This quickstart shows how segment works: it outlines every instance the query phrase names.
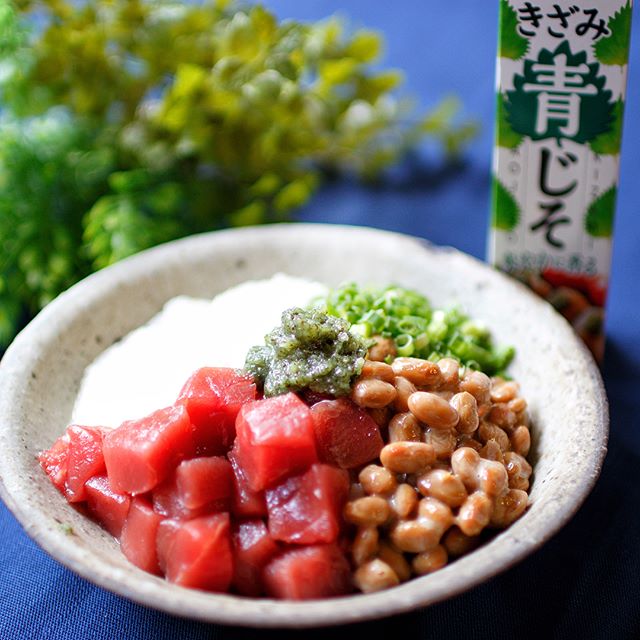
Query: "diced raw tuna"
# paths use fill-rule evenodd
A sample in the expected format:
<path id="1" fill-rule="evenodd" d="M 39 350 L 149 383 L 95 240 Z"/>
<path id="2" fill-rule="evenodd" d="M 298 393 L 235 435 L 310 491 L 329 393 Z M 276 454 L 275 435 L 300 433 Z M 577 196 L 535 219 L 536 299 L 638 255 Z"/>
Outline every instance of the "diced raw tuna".
<path id="1" fill-rule="evenodd" d="M 267 515 L 267 509 L 264 491 L 253 491 L 249 485 L 248 481 L 239 466 L 235 456 L 235 450 L 232 449 L 228 456 L 233 472 L 232 498 L 231 507 L 232 512 L 235 516 L 243 518 L 260 517 Z"/>
<path id="2" fill-rule="evenodd" d="M 113 492 L 106 474 L 90 478 L 85 484 L 87 505 L 90 512 L 107 531 L 117 538 L 121 535 L 122 529 L 129 510 L 131 499 L 129 495 Z"/>
<path id="3" fill-rule="evenodd" d="M 206 457 L 187 460 L 180 463 L 174 473 L 157 486 L 153 492 L 153 503 L 155 511 L 169 518 L 191 519 L 215 512 L 229 511 L 231 504 L 233 471 L 229 461 L 222 457 Z"/>
<path id="4" fill-rule="evenodd" d="M 166 565 L 169 555 L 172 551 L 171 547 L 174 536 L 183 521 L 177 518 L 162 519 L 158 527 L 156 542 L 156 548 L 160 569 L 163 575 L 166 575 L 167 567 Z"/>
<path id="5" fill-rule="evenodd" d="M 291 549 L 276 557 L 263 570 L 263 579 L 266 592 L 269 596 L 282 599 L 303 600 L 330 597 L 352 592 L 350 566 L 345 556 L 335 544 L 328 545 L 315 545 Z"/>
<path id="6" fill-rule="evenodd" d="M 158 538 L 158 555 L 166 577 L 170 581 L 183 586 L 217 592 L 224 592 L 228 590 L 233 574 L 233 558 L 231 540 L 229 515 L 225 513 L 211 515 L 187 521 L 163 521 Z"/>
<path id="7" fill-rule="evenodd" d="M 317 459 L 310 409 L 293 392 L 283 395 L 252 402 L 243 405 L 238 415 L 236 426 L 237 436 L 235 448 L 235 454 L 237 461 L 253 490 L 258 491 L 274 485 L 282 478 L 305 469 Z"/>
<path id="8" fill-rule="evenodd" d="M 174 473 L 171 476 L 160 483 L 152 492 L 152 501 L 154 511 L 166 518 L 184 520 L 188 520 L 204 516 L 213 513 L 228 511 L 229 507 L 229 501 L 221 501 L 207 504 L 194 509 L 190 509 L 184 505 L 177 487 Z"/>
<path id="9" fill-rule="evenodd" d="M 52 483 L 60 492 L 64 493 L 67 476 L 69 444 L 69 437 L 66 432 L 56 440 L 50 449 L 40 452 L 38 459 L 42 468 L 49 478 Z"/>
<path id="10" fill-rule="evenodd" d="M 186 507 L 191 508 L 197 508 L 213 501 L 222 500 L 227 500 L 231 497 L 233 472 L 230 461 L 223 457 L 202 457 L 184 461 L 176 467 L 176 478 L 177 486 Z"/>
<path id="11" fill-rule="evenodd" d="M 194 454 L 193 430 L 189 416 L 184 406 L 176 405 L 159 410 L 142 419 L 127 421 L 117 428 L 105 435 L 103 449 L 107 472 L 112 486 L 116 491 L 129 493 L 134 495 L 149 491 L 170 474 L 180 461 Z"/>
<path id="12" fill-rule="evenodd" d="M 154 511 L 166 518 L 187 519 L 192 515 L 188 509 L 181 503 L 175 480 L 175 475 L 173 473 L 154 488 L 151 494 L 152 503 Z M 197 517 L 205 514 L 198 511 L 193 516 Z"/>
<path id="13" fill-rule="evenodd" d="M 319 460 L 347 469 L 357 467 L 377 458 L 384 444 L 378 426 L 366 411 L 357 406 L 350 399 L 343 398 L 335 400 L 324 400 L 312 405 L 311 410 Z"/>
<path id="14" fill-rule="evenodd" d="M 86 500 L 85 482 L 95 475 L 104 474 L 106 470 L 103 453 L 103 429 L 96 427 L 85 427 L 77 425 L 72 425 L 67 428 L 69 439 L 68 469 L 65 485 L 65 495 L 70 503 Z"/>
<path id="15" fill-rule="evenodd" d="M 218 455 L 227 452 L 233 443 L 235 436 L 235 420 L 242 404 L 256 399 L 256 386 L 252 377 L 240 373 L 233 369 L 204 367 L 196 371 L 185 384 L 178 397 L 178 402 L 185 405 L 195 429 L 196 451 L 197 455 Z"/>
<path id="16" fill-rule="evenodd" d="M 242 522 L 234 527 L 232 539 L 234 548 L 234 575 L 232 583 L 236 591 L 243 595 L 256 597 L 263 594 L 262 575 L 262 570 L 267 563 L 278 551 L 278 545 L 271 537 L 263 520 L 256 519 Z"/>
<path id="17" fill-rule="evenodd" d="M 323 464 L 314 464 L 306 472 L 288 479 L 272 489 L 266 490 L 269 532 L 274 539 L 290 543 L 305 544 L 330 543 L 336 540 L 340 531 L 342 519 L 341 514 L 349 492 L 349 477 L 347 471 Z"/>
<path id="18" fill-rule="evenodd" d="M 137 496 L 132 499 L 129 511 L 123 526 L 120 539 L 122 551 L 129 561 L 141 569 L 154 574 L 160 574 L 160 570 L 156 548 L 158 527 L 163 517 L 154 512 L 147 498 L 142 496 Z"/>

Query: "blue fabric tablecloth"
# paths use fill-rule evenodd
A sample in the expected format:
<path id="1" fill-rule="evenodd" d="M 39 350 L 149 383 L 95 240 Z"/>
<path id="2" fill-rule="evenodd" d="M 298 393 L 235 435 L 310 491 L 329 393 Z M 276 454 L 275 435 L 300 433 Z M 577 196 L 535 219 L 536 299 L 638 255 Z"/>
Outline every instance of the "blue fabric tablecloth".
<path id="1" fill-rule="evenodd" d="M 607 322 L 608 342 L 603 372 L 611 407 L 611 440 L 603 473 L 593 493 L 571 523 L 536 553 L 514 568 L 470 592 L 433 607 L 402 616 L 355 626 L 348 633 L 373 637 L 458 638 L 640 638 L 640 326 L 640 18 L 637 14 L 633 30 L 618 212 L 615 226 L 614 257 Z M 498 0 L 459 0 L 455 2 L 344 0 L 271 0 L 266 3 L 281 16 L 315 20 L 339 10 L 355 23 L 383 30 L 388 42 L 385 63 L 405 70 L 408 89 L 427 108 L 449 91 L 460 95 L 468 113 L 480 119 L 483 131 L 460 166 L 443 170 L 431 160 L 427 149 L 419 162 L 401 167 L 388 181 L 373 187 L 346 181 L 330 183 L 300 215 L 301 220 L 368 225 L 410 233 L 484 258 L 488 214 L 494 99 L 493 87 Z M 134 604 L 85 582 L 47 556 L 26 535 L 6 508 L 0 503 L 0 640 L 35 638 L 54 640 L 172 639 L 301 637 L 301 632 L 262 631 L 209 625 L 173 617 Z M 304 637 L 328 637 L 334 630 L 304 631 Z"/>

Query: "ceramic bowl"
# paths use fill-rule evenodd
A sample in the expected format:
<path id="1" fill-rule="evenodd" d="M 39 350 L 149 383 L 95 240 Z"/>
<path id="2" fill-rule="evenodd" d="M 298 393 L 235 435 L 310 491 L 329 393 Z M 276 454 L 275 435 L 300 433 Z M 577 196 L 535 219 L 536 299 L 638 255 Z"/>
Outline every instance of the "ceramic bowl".
<path id="1" fill-rule="evenodd" d="M 48 305 L 13 342 L 0 365 L 0 474 L 2 497 L 30 536 L 51 556 L 93 583 L 142 604 L 171 613 L 211 622 L 268 627 L 317 626 L 352 622 L 395 614 L 435 603 L 478 585 L 532 553 L 572 517 L 595 483 L 606 451 L 608 409 L 601 378 L 590 355 L 562 317 L 523 286 L 477 260 L 448 248 L 437 248 L 415 238 L 371 229 L 325 225 L 290 224 L 211 233 L 174 242 L 139 254 L 87 278 Z M 457 304 L 490 327 L 500 343 L 516 345 L 517 355 L 510 369 L 529 402 L 532 423 L 534 476 L 528 511 L 515 524 L 475 551 L 435 573 L 382 592 L 321 601 L 291 602 L 220 595 L 182 588 L 141 571 L 126 561 L 113 538 L 69 506 L 40 470 L 36 455 L 51 445 L 67 426 L 83 372 L 100 352 L 157 313 L 168 299 L 179 294 L 208 297 L 245 280 L 266 278 L 277 272 L 312 278 L 333 286 L 350 279 L 365 284 L 398 284 L 424 292 L 436 307 Z"/>

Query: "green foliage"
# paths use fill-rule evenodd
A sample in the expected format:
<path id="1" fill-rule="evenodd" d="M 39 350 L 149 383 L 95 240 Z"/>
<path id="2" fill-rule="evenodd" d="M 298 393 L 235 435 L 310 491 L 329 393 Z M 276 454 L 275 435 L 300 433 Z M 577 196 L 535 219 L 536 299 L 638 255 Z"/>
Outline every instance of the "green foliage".
<path id="1" fill-rule="evenodd" d="M 622 133 L 622 127 L 624 111 L 624 103 L 622 99 L 618 99 L 614 104 L 613 109 L 613 118 L 610 125 L 610 129 L 602 133 L 588 143 L 594 153 L 616 155 L 620 153 Z"/>
<path id="2" fill-rule="evenodd" d="M 518 223 L 520 218 L 520 209 L 516 200 L 509 190 L 502 184 L 498 178 L 494 176 L 492 180 L 492 226 L 503 231 L 510 231 L 514 230 Z"/>
<path id="3" fill-rule="evenodd" d="M 609 130 L 611 126 L 614 104 L 611 100 L 611 91 L 604 89 L 607 78 L 603 75 L 598 75 L 600 67 L 598 63 L 587 64 L 586 52 L 572 53 L 568 41 L 564 40 L 553 52 L 542 48 L 537 60 L 525 59 L 523 74 L 514 75 L 514 89 L 507 92 L 507 100 L 506 107 L 510 124 L 515 131 L 536 140 L 548 138 L 568 138 L 579 143 L 584 143 Z M 571 67 L 583 65 L 588 69 L 587 73 L 581 74 L 583 85 L 593 85 L 597 90 L 593 95 L 580 95 L 580 107 L 579 128 L 575 134 L 568 136 L 562 132 L 567 122 L 562 119 L 550 119 L 545 130 L 540 132 L 536 129 L 539 92 L 524 89 L 527 84 L 538 84 L 537 64 L 555 65 L 555 58 L 561 55 L 566 56 L 566 64 Z"/>
<path id="4" fill-rule="evenodd" d="M 382 36 L 369 30 L 350 31 L 336 17 L 318 23 L 280 22 L 262 6 L 242 5 L 223 0 L 193 3 L 164 0 L 15 0 L 14 4 L 0 0 L 0 93 L 6 118 L 0 124 L 0 175 L 2 210 L 7 212 L 0 221 L 1 262 L 0 283 L 0 346 L 9 340 L 22 313 L 32 313 L 66 287 L 90 272 L 152 245 L 189 234 L 220 228 L 285 220 L 314 194 L 325 171 L 346 171 L 373 177 L 425 137 L 437 141 L 447 156 L 457 153 L 475 133 L 475 124 L 460 121 L 458 103 L 449 99 L 419 118 L 395 92 L 402 80 L 400 73 L 374 67 L 382 48 Z M 35 15 L 38 28 L 26 29 Z"/>
<path id="5" fill-rule="evenodd" d="M 513 149 L 517 148 L 521 142 L 523 137 L 521 134 L 514 131 L 509 122 L 507 110 L 505 104 L 506 99 L 504 94 L 498 91 L 497 94 L 497 105 L 496 109 L 497 119 L 497 144 L 502 147 Z"/>
<path id="6" fill-rule="evenodd" d="M 109 179 L 109 186 L 116 192 L 100 198 L 88 213 L 85 220 L 84 237 L 88 253 L 93 259 L 94 265 L 100 268 L 143 249 L 179 237 L 183 227 L 173 214 L 181 206 L 185 204 L 186 196 L 180 184 L 155 180 L 145 170 L 131 170 L 133 171 L 112 173 Z"/>
<path id="7" fill-rule="evenodd" d="M 24 39 L 24 30 L 22 29 L 15 11 L 12 5 L 6 0 L 0 0 L 0 62 L 7 56 L 14 54 L 23 43 Z"/>
<path id="8" fill-rule="evenodd" d="M 443 148 L 448 155 L 453 156 L 457 155 L 461 149 L 479 133 L 479 123 L 471 121 L 456 125 L 461 109 L 461 103 L 456 97 L 450 96 L 443 100 L 434 110 L 426 115 L 419 123 L 415 131 L 412 135 L 407 136 L 405 147 L 409 147 L 418 141 L 420 136 L 427 135 L 432 137 L 441 142 Z"/>
<path id="9" fill-rule="evenodd" d="M 446 310 L 433 309 L 427 298 L 416 291 L 396 286 L 390 286 L 383 289 L 359 287 L 356 283 L 345 283 L 312 304 L 318 308 L 351 324 L 350 333 L 357 333 L 367 338 L 378 335 L 394 339 L 399 356 L 419 357 L 434 361 L 444 357 L 454 357 L 463 365 L 483 371 L 490 375 L 503 373 L 515 354 L 513 347 L 497 347 L 494 343 L 489 330 L 482 324 L 471 319 L 458 308 Z"/>
<path id="10" fill-rule="evenodd" d="M 585 227 L 588 234 L 595 237 L 604 237 L 608 238 L 612 236 L 613 224 L 617 192 L 616 187 L 611 187 L 590 203 L 585 218 Z"/>
<path id="11" fill-rule="evenodd" d="M 631 21 L 631 1 L 627 0 L 627 3 L 608 20 L 608 27 L 611 32 L 610 36 L 600 39 L 593 45 L 596 58 L 603 64 L 612 65 L 624 65 L 627 63 L 630 45 Z"/>
<path id="12" fill-rule="evenodd" d="M 0 122 L 0 344 L 10 341 L 22 312 L 33 313 L 78 279 L 90 272 L 90 262 L 78 249 L 81 245 L 82 218 L 86 210 L 86 203 L 94 200 L 107 190 L 107 176 L 113 168 L 113 159 L 108 150 L 95 148 L 91 142 L 93 132 L 79 127 L 64 111 L 56 110 L 45 116 L 19 122 L 5 115 Z"/>
<path id="13" fill-rule="evenodd" d="M 499 51 L 499 56 L 517 60 L 521 58 L 527 53 L 529 46 L 529 40 L 518 33 L 518 17 L 516 12 L 506 0 L 500 0 L 500 28 Z"/>

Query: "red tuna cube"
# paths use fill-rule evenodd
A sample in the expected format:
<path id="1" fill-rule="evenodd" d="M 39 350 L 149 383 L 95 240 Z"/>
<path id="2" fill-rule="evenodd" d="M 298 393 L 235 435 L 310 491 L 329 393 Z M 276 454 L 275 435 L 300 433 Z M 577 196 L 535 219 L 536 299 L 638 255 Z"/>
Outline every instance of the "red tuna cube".
<path id="1" fill-rule="evenodd" d="M 166 518 L 184 520 L 188 520 L 219 512 L 224 512 L 229 510 L 229 500 L 221 500 L 213 502 L 191 509 L 185 506 L 175 480 L 175 475 L 172 475 L 157 486 L 151 493 L 154 511 Z"/>
<path id="2" fill-rule="evenodd" d="M 236 459 L 236 453 L 234 448 L 228 455 L 228 458 L 232 466 L 233 473 L 232 496 L 231 509 L 233 514 L 239 517 L 259 517 L 267 515 L 267 510 L 264 491 L 253 491 L 250 486 Z"/>
<path id="3" fill-rule="evenodd" d="M 50 449 L 40 453 L 38 457 L 41 466 L 56 488 L 63 492 L 69 502 L 79 502 L 86 499 L 86 493 L 84 487 L 85 482 L 94 475 L 104 473 L 105 467 L 102 449 L 103 435 L 103 429 L 96 427 L 85 427 L 77 425 L 70 425 L 62 436 L 57 439 Z"/>
<path id="4" fill-rule="evenodd" d="M 153 494 L 154 511 L 170 518 L 178 518 L 189 519 L 211 513 L 229 510 L 231 501 L 233 472 L 229 461 L 222 457 L 208 457 L 186 460 L 180 463 L 173 474 L 154 489 Z"/>
<path id="5" fill-rule="evenodd" d="M 196 509 L 190 509 L 186 507 L 182 501 L 175 482 L 175 476 L 171 475 L 152 490 L 151 497 L 154 511 L 165 518 L 187 520 L 203 516 L 211 513 L 224 511 L 228 509 L 228 504 L 218 504 L 202 506 Z"/>
<path id="6" fill-rule="evenodd" d="M 105 435 L 103 449 L 107 472 L 113 489 L 119 492 L 138 494 L 149 491 L 170 474 L 180 461 L 194 455 L 193 430 L 189 416 L 184 406 L 176 405 L 159 410 L 141 419 L 124 422 L 121 426 Z"/>
<path id="7" fill-rule="evenodd" d="M 295 600 L 304 600 L 330 597 L 349 593 L 352 589 L 350 566 L 344 554 L 334 543 L 329 545 L 315 545 L 289 549 L 269 562 L 263 572 L 263 580 L 267 594 L 275 598 Z"/>
<path id="8" fill-rule="evenodd" d="M 236 591 L 243 595 L 257 597 L 263 594 L 262 577 L 262 570 L 267 563 L 278 551 L 278 545 L 271 537 L 264 522 L 257 519 L 243 522 L 235 526 L 232 535 L 234 550 L 234 575 L 232 583 Z"/>
<path id="9" fill-rule="evenodd" d="M 233 574 L 233 559 L 229 515 L 225 513 L 206 516 L 187 521 L 166 520 L 162 522 L 157 542 L 159 559 L 168 580 L 182 586 L 218 592 L 226 592 L 229 588 Z"/>
<path id="10" fill-rule="evenodd" d="M 107 476 L 101 475 L 90 478 L 85 484 L 87 505 L 90 512 L 104 528 L 117 539 L 120 535 L 130 507 L 131 499 L 129 495 L 117 493 L 112 489 Z"/>
<path id="11" fill-rule="evenodd" d="M 356 405 L 350 399 L 343 398 L 335 400 L 324 400 L 312 405 L 311 412 L 319 460 L 336 465 L 344 469 L 355 468 L 377 458 L 384 444 L 378 426 L 367 412 Z"/>
<path id="12" fill-rule="evenodd" d="M 236 422 L 237 435 L 235 456 L 252 490 L 258 491 L 273 485 L 282 478 L 305 469 L 317 459 L 310 409 L 293 392 L 283 395 L 252 402 L 242 406 Z"/>
<path id="13" fill-rule="evenodd" d="M 122 529 L 120 541 L 122 551 L 129 561 L 138 567 L 148 572 L 160 575 L 160 569 L 156 547 L 158 527 L 162 520 L 162 516 L 154 512 L 151 505 L 146 497 L 138 496 L 132 499 L 129 511 Z"/>
<path id="14" fill-rule="evenodd" d="M 85 427 L 77 425 L 72 425 L 67 428 L 67 433 L 69 437 L 69 449 L 67 475 L 65 485 L 65 494 L 69 502 L 78 502 L 86 500 L 85 482 L 93 476 L 105 473 L 105 465 L 103 453 L 103 439 L 104 433 L 103 429 L 96 427 Z"/>
<path id="15" fill-rule="evenodd" d="M 334 542 L 337 538 L 341 528 L 342 519 L 341 514 L 349 492 L 349 477 L 347 471 L 323 464 L 315 464 L 302 474 L 289 478 L 275 488 L 266 491 L 269 532 L 274 539 L 297 544 L 313 544 Z"/>
<path id="16" fill-rule="evenodd" d="M 66 432 L 56 440 L 50 449 L 42 451 L 37 457 L 42 468 L 49 478 L 52 483 L 60 492 L 64 493 L 68 467 L 69 441 L 69 436 Z"/>
<path id="17" fill-rule="evenodd" d="M 252 377 L 240 373 L 233 369 L 204 367 L 198 370 L 187 380 L 178 397 L 178 403 L 184 404 L 194 426 L 197 454 L 214 455 L 226 453 L 233 443 L 235 436 L 235 420 L 242 404 L 256 399 L 256 386 Z"/>
<path id="18" fill-rule="evenodd" d="M 203 457 L 184 461 L 179 464 L 176 470 L 176 479 L 177 487 L 187 508 L 198 508 L 210 502 L 220 500 L 228 500 L 231 496 L 233 472 L 230 461 L 223 457 Z"/>

